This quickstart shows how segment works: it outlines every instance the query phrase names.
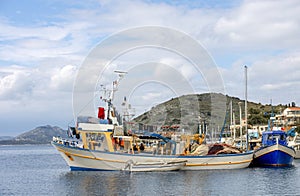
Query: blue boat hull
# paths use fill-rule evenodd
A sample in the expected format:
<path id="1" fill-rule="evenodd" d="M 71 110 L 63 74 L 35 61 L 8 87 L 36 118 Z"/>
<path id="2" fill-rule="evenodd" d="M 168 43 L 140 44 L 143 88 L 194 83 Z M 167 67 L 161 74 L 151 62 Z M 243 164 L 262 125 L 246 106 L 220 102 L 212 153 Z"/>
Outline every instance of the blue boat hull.
<path id="1" fill-rule="evenodd" d="M 270 166 L 281 167 L 292 166 L 295 154 L 295 150 L 287 146 L 279 145 L 276 144 L 271 146 L 263 147 L 254 152 L 254 156 L 252 164 L 254 166 Z"/>

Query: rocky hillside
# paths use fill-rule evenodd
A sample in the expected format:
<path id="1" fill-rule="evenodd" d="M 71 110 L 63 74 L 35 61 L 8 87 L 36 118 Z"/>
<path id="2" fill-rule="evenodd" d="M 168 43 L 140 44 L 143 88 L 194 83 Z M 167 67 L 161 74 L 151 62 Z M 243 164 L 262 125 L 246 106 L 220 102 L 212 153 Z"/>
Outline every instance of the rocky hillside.
<path id="1" fill-rule="evenodd" d="M 66 135 L 66 130 L 61 129 L 60 127 L 47 125 L 45 126 L 40 126 L 30 131 L 24 133 L 12 139 L 8 140 L 4 140 L 0 141 L 0 144 L 4 145 L 7 144 L 48 144 L 52 141 L 52 137 L 55 136 L 60 136 L 65 137 Z"/>
<path id="2" fill-rule="evenodd" d="M 217 129 L 224 126 L 224 120 L 226 126 L 229 125 L 230 119 L 230 103 L 232 102 L 233 113 L 235 114 L 236 124 L 239 124 L 239 102 L 242 110 L 242 118 L 245 118 L 244 105 L 245 101 L 238 98 L 216 93 L 205 93 L 207 94 L 185 95 L 177 98 L 173 98 L 152 108 L 151 110 L 133 119 L 135 124 L 152 126 L 156 127 L 180 125 L 180 129 L 184 129 L 191 132 L 197 132 L 199 123 L 203 124 L 204 122 L 208 127 L 208 129 Z M 282 112 L 288 105 L 279 105 L 275 106 L 267 105 L 263 105 L 260 103 L 248 102 L 248 124 L 252 125 L 261 124 L 267 124 L 269 118 L 273 110 L 274 114 Z"/>

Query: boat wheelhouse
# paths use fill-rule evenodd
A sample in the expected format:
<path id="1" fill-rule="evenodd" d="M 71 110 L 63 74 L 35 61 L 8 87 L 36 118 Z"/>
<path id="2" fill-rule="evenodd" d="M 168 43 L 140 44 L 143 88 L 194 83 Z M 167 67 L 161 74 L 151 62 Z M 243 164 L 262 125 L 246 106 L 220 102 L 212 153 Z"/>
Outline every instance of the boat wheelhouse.
<path id="1" fill-rule="evenodd" d="M 288 146 L 287 139 L 287 133 L 281 130 L 273 130 L 271 131 L 267 131 L 263 132 L 262 137 L 262 146 L 258 149 L 254 151 L 253 166 L 273 166 L 277 167 L 284 166 L 291 166 L 293 163 L 294 158 L 295 154 L 295 150 L 292 148 Z"/>

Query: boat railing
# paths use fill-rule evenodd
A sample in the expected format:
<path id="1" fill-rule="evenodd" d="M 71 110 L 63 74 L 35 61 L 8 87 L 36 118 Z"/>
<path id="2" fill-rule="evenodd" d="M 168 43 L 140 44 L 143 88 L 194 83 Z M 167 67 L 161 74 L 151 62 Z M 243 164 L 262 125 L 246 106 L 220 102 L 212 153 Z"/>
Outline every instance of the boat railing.
<path id="1" fill-rule="evenodd" d="M 76 140 L 71 140 L 63 138 L 59 136 L 53 136 L 52 142 L 60 144 L 67 146 L 74 147 L 82 148 L 82 143 L 80 141 Z"/>

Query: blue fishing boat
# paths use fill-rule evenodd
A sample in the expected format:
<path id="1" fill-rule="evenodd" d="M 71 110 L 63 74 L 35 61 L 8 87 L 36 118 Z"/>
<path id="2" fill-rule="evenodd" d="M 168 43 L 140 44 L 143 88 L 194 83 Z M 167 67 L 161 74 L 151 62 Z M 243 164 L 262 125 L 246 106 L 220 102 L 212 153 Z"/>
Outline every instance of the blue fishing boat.
<path id="1" fill-rule="evenodd" d="M 292 166 L 295 154 L 295 150 L 291 147 L 288 146 L 287 135 L 287 133 L 281 130 L 270 130 L 272 131 L 267 131 L 263 132 L 262 139 L 262 146 L 258 149 L 254 151 L 254 155 L 252 165 L 255 166 L 273 166 L 277 167 Z"/>

